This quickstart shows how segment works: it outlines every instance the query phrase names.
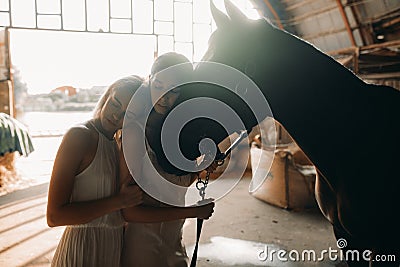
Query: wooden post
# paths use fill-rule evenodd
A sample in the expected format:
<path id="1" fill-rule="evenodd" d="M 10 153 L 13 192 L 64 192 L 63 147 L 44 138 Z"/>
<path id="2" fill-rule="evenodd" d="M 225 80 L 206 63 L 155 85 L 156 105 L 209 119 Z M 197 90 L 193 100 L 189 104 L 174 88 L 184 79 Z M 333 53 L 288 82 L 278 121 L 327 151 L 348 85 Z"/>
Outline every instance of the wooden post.
<path id="1" fill-rule="evenodd" d="M 350 41 L 352 46 L 357 46 L 355 41 L 353 33 L 351 27 L 350 27 L 348 19 L 343 7 L 341 0 L 336 0 L 338 7 L 344 23 L 349 36 Z"/>
<path id="2" fill-rule="evenodd" d="M 8 28 L 5 28 L 5 30 L 0 32 L 3 35 L 1 39 L 0 46 L 0 71 L 2 72 L 0 76 L 0 112 L 5 113 L 11 116 L 11 117 L 15 117 L 15 108 L 14 93 L 14 89 L 12 79 L 11 65 L 9 34 Z"/>

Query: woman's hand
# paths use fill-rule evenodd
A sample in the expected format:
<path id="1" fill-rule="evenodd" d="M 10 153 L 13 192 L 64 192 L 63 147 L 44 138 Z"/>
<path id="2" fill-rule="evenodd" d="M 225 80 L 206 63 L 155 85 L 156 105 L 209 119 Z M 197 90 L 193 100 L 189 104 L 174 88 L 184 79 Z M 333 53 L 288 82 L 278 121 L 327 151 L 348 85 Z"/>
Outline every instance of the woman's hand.
<path id="1" fill-rule="evenodd" d="M 211 202 L 210 203 L 200 206 L 199 205 L 196 209 L 196 217 L 200 219 L 209 219 L 214 211 L 214 208 L 215 204 L 213 201 L 213 199 L 209 200 L 203 200 L 209 202 Z"/>
<path id="2" fill-rule="evenodd" d="M 213 163 L 205 169 L 207 172 L 213 173 L 216 169 L 218 166 L 219 166 L 217 161 L 213 161 Z"/>
<path id="3" fill-rule="evenodd" d="M 131 185 L 131 179 L 126 179 L 123 184 L 122 184 L 120 189 L 119 196 L 121 200 L 121 208 L 125 208 L 135 206 L 142 204 L 143 193 L 139 186 L 135 185 Z"/>

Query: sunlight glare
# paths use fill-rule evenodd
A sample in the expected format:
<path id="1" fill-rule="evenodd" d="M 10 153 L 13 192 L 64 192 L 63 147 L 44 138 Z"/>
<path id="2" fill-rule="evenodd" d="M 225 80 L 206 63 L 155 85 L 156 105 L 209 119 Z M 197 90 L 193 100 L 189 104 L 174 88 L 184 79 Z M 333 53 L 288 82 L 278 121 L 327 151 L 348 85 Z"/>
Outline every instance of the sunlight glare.
<path id="1" fill-rule="evenodd" d="M 27 30 L 11 30 L 12 61 L 15 66 L 20 69 L 23 79 L 27 82 L 30 94 L 47 93 L 60 86 L 73 86 L 77 88 L 90 88 L 95 85 L 108 85 L 120 77 L 133 74 L 145 75 L 149 72 L 153 58 L 154 40 L 153 36 L 146 36 L 107 34 L 54 32 Z"/>
<path id="2" fill-rule="evenodd" d="M 107 85 L 119 78 L 126 75 L 135 74 L 146 76 L 150 69 L 157 48 L 158 55 L 171 51 L 175 51 L 183 54 L 195 62 L 199 61 L 207 49 L 209 37 L 216 24 L 211 19 L 211 13 L 209 7 L 209 1 L 201 0 L 184 1 L 164 0 L 120 0 L 116 1 L 102 0 L 86 0 L 87 8 L 87 31 L 106 32 L 111 30 L 114 34 L 102 34 L 71 32 L 10 29 L 10 38 L 12 63 L 20 70 L 22 78 L 27 82 L 29 94 L 48 93 L 53 89 L 62 86 L 73 86 L 77 88 L 90 88 L 95 85 Z M 37 0 L 38 11 L 54 14 L 52 15 L 38 15 L 38 25 L 35 25 L 35 11 L 34 1 L 13 0 L 13 26 L 32 28 L 36 26 L 49 29 L 61 29 L 61 18 L 64 29 L 75 31 L 85 31 L 85 2 L 81 0 L 72 0 L 59 2 L 48 0 Z M 259 18 L 258 13 L 249 0 L 231 0 L 239 8 L 251 19 Z M 223 0 L 213 0 L 217 8 L 225 12 Z M 129 33 L 132 31 L 136 34 L 116 34 L 117 33 Z M 62 17 L 58 15 L 61 9 L 63 13 Z M 134 20 L 129 19 L 132 13 Z M 153 18 L 153 3 L 155 12 Z M 111 8 L 109 15 L 108 4 Z"/>

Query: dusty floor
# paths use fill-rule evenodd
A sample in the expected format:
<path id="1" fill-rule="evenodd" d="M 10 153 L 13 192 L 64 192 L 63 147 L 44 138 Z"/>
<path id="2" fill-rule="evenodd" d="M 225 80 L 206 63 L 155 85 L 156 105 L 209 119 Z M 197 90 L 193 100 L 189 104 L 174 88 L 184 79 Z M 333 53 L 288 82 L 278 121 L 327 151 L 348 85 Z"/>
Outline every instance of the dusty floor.
<path id="1" fill-rule="evenodd" d="M 227 195 L 216 202 L 215 212 L 212 218 L 204 223 L 199 252 L 198 267 L 241 266 L 345 266 L 338 261 L 331 261 L 325 256 L 324 260 L 320 260 L 321 251 L 331 249 L 336 250 L 337 246 L 330 225 L 322 216 L 318 210 L 298 212 L 288 211 L 270 205 L 255 198 L 248 193 L 248 186 L 251 178 L 247 176 Z M 45 214 L 47 197 L 48 183 L 56 150 L 62 138 L 34 138 L 34 145 L 38 149 L 27 158 L 19 158 L 16 165 L 23 179 L 12 188 L 13 192 L 8 193 L 3 191 L 0 195 L 0 267 L 33 266 L 49 266 L 55 249 L 63 231 L 64 227 L 49 228 L 46 223 Z M 195 220 L 190 218 L 184 226 L 184 241 L 187 246 L 188 256 L 192 256 L 193 245 L 195 241 Z M 280 261 L 276 255 L 280 249 L 287 251 L 286 258 L 289 253 L 299 253 L 299 261 Z M 314 260 L 301 260 L 302 253 L 312 251 L 316 254 Z M 271 256 L 265 259 L 266 251 Z"/>
<path id="2" fill-rule="evenodd" d="M 242 179 L 232 192 L 217 202 L 214 216 L 204 223 L 199 252 L 198 266 L 321 266 L 343 266 L 343 264 L 326 259 L 322 261 L 318 259 L 321 251 L 329 248 L 338 249 L 329 224 L 318 211 L 291 212 L 270 205 L 256 199 L 249 194 L 247 190 L 250 179 L 247 177 Z M 0 266 L 49 266 L 54 251 L 64 227 L 48 228 L 45 219 L 45 210 L 47 198 L 47 182 L 24 189 L 15 191 L 0 197 Z M 284 249 L 288 252 L 295 250 L 301 254 L 304 250 L 313 250 L 317 253 L 315 260 L 288 262 L 277 260 L 277 254 L 272 254 L 274 260 L 268 259 L 261 252 Z M 195 220 L 191 219 L 185 224 L 184 233 L 184 240 L 187 245 L 188 254 L 191 256 L 193 244 L 195 240 Z"/>
<path id="3" fill-rule="evenodd" d="M 323 249 L 338 249 L 330 225 L 318 210 L 314 210 L 299 212 L 288 211 L 270 205 L 255 198 L 248 193 L 248 187 L 251 177 L 244 177 L 232 192 L 216 203 L 215 213 L 212 218 L 204 223 L 199 254 L 199 261 L 198 266 L 315 266 L 344 266 L 340 262 L 327 260 L 319 261 L 318 256 Z M 276 257 L 272 263 L 269 258 L 264 261 L 259 259 L 260 252 L 266 251 L 266 248 L 277 251 L 283 249 L 287 251 L 295 250 L 301 253 L 306 250 L 314 250 L 317 256 L 315 261 L 303 261 L 291 262 L 279 261 Z M 191 220 L 185 229 L 184 236 L 186 244 L 192 244 L 195 239 L 195 221 Z M 191 256 L 192 247 L 188 248 Z M 261 258 L 266 254 L 261 254 Z"/>

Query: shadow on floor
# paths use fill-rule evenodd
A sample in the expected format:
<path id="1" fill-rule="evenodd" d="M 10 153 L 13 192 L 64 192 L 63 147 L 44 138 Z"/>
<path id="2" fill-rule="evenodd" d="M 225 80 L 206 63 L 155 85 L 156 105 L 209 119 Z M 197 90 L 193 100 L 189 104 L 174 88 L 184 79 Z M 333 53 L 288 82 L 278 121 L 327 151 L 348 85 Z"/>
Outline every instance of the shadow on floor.
<path id="1" fill-rule="evenodd" d="M 49 266 L 53 254 L 64 227 L 51 228 L 47 227 L 45 214 L 46 210 L 48 183 L 44 183 L 24 189 L 15 191 L 0 197 L 0 266 Z"/>

